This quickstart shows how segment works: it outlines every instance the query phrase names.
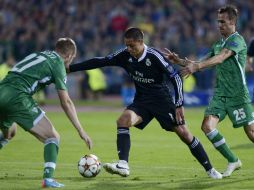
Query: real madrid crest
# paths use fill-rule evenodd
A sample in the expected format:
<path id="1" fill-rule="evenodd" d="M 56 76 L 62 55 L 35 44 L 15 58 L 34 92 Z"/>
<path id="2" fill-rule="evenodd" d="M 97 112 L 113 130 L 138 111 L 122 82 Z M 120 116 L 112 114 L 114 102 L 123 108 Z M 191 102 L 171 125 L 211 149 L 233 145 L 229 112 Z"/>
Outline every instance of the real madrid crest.
<path id="1" fill-rule="evenodd" d="M 151 62 L 149 58 L 147 58 L 145 63 L 147 66 L 151 66 Z"/>

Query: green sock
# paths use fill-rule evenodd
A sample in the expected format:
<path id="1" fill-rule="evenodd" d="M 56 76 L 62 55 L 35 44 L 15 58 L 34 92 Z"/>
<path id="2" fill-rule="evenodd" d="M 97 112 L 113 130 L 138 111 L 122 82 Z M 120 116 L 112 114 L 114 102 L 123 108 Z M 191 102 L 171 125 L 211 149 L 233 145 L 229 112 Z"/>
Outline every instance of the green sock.
<path id="1" fill-rule="evenodd" d="M 207 134 L 206 134 L 208 138 L 213 144 L 216 149 L 229 161 L 227 162 L 236 162 L 238 159 L 233 153 L 227 145 L 223 136 L 219 133 L 217 129 L 214 129 L 214 130 L 210 132 Z"/>
<path id="2" fill-rule="evenodd" d="M 52 178 L 53 176 L 54 171 L 56 166 L 56 162 L 58 151 L 58 145 L 59 143 L 57 139 L 55 138 L 50 138 L 45 141 L 44 150 L 44 162 L 45 160 L 44 169 L 44 173 L 43 178 Z"/>

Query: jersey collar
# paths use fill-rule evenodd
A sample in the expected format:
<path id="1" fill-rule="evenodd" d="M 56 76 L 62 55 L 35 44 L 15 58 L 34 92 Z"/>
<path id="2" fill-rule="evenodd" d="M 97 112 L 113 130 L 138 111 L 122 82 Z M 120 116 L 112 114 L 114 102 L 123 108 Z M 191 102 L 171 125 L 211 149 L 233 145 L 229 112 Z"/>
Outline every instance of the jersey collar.
<path id="1" fill-rule="evenodd" d="M 58 57 L 58 58 L 64 62 L 63 58 L 55 51 L 52 52 Z"/>
<path id="2" fill-rule="evenodd" d="M 222 42 L 226 42 L 230 37 L 236 35 L 234 34 L 238 34 L 237 30 L 236 32 L 235 32 L 228 36 L 225 40 L 222 38 Z"/>
<path id="3" fill-rule="evenodd" d="M 142 61 L 145 57 L 147 53 L 147 49 L 148 49 L 147 45 L 144 44 L 144 50 L 142 55 L 138 60 L 138 62 Z"/>

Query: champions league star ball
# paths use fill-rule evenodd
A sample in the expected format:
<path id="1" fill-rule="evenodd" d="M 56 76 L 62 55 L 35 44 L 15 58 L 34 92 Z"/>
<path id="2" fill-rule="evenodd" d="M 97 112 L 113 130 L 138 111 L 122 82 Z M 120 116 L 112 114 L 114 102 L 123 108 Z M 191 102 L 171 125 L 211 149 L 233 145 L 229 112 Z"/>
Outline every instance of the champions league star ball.
<path id="1" fill-rule="evenodd" d="M 96 156 L 92 154 L 88 154 L 90 155 L 86 155 L 82 157 L 81 157 L 78 163 L 78 170 L 79 172 L 83 177 L 90 178 L 97 176 L 101 170 L 101 164 L 97 156 Z"/>

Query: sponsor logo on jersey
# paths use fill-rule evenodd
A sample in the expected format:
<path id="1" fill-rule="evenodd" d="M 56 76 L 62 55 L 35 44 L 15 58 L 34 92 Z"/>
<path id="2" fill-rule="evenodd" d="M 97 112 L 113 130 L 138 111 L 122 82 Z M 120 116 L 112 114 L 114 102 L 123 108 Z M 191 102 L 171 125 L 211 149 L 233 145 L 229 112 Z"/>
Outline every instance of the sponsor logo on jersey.
<path id="1" fill-rule="evenodd" d="M 232 47 L 238 47 L 238 45 L 235 41 L 231 41 L 227 43 L 229 44 L 228 45 Z"/>
<path id="2" fill-rule="evenodd" d="M 154 79 L 150 78 L 145 78 L 141 75 L 136 76 L 130 73 L 129 72 L 130 77 L 134 80 L 138 82 L 145 83 L 153 83 L 156 81 Z"/>
<path id="3" fill-rule="evenodd" d="M 151 62 L 149 58 L 147 58 L 145 63 L 147 66 L 151 66 Z"/>

